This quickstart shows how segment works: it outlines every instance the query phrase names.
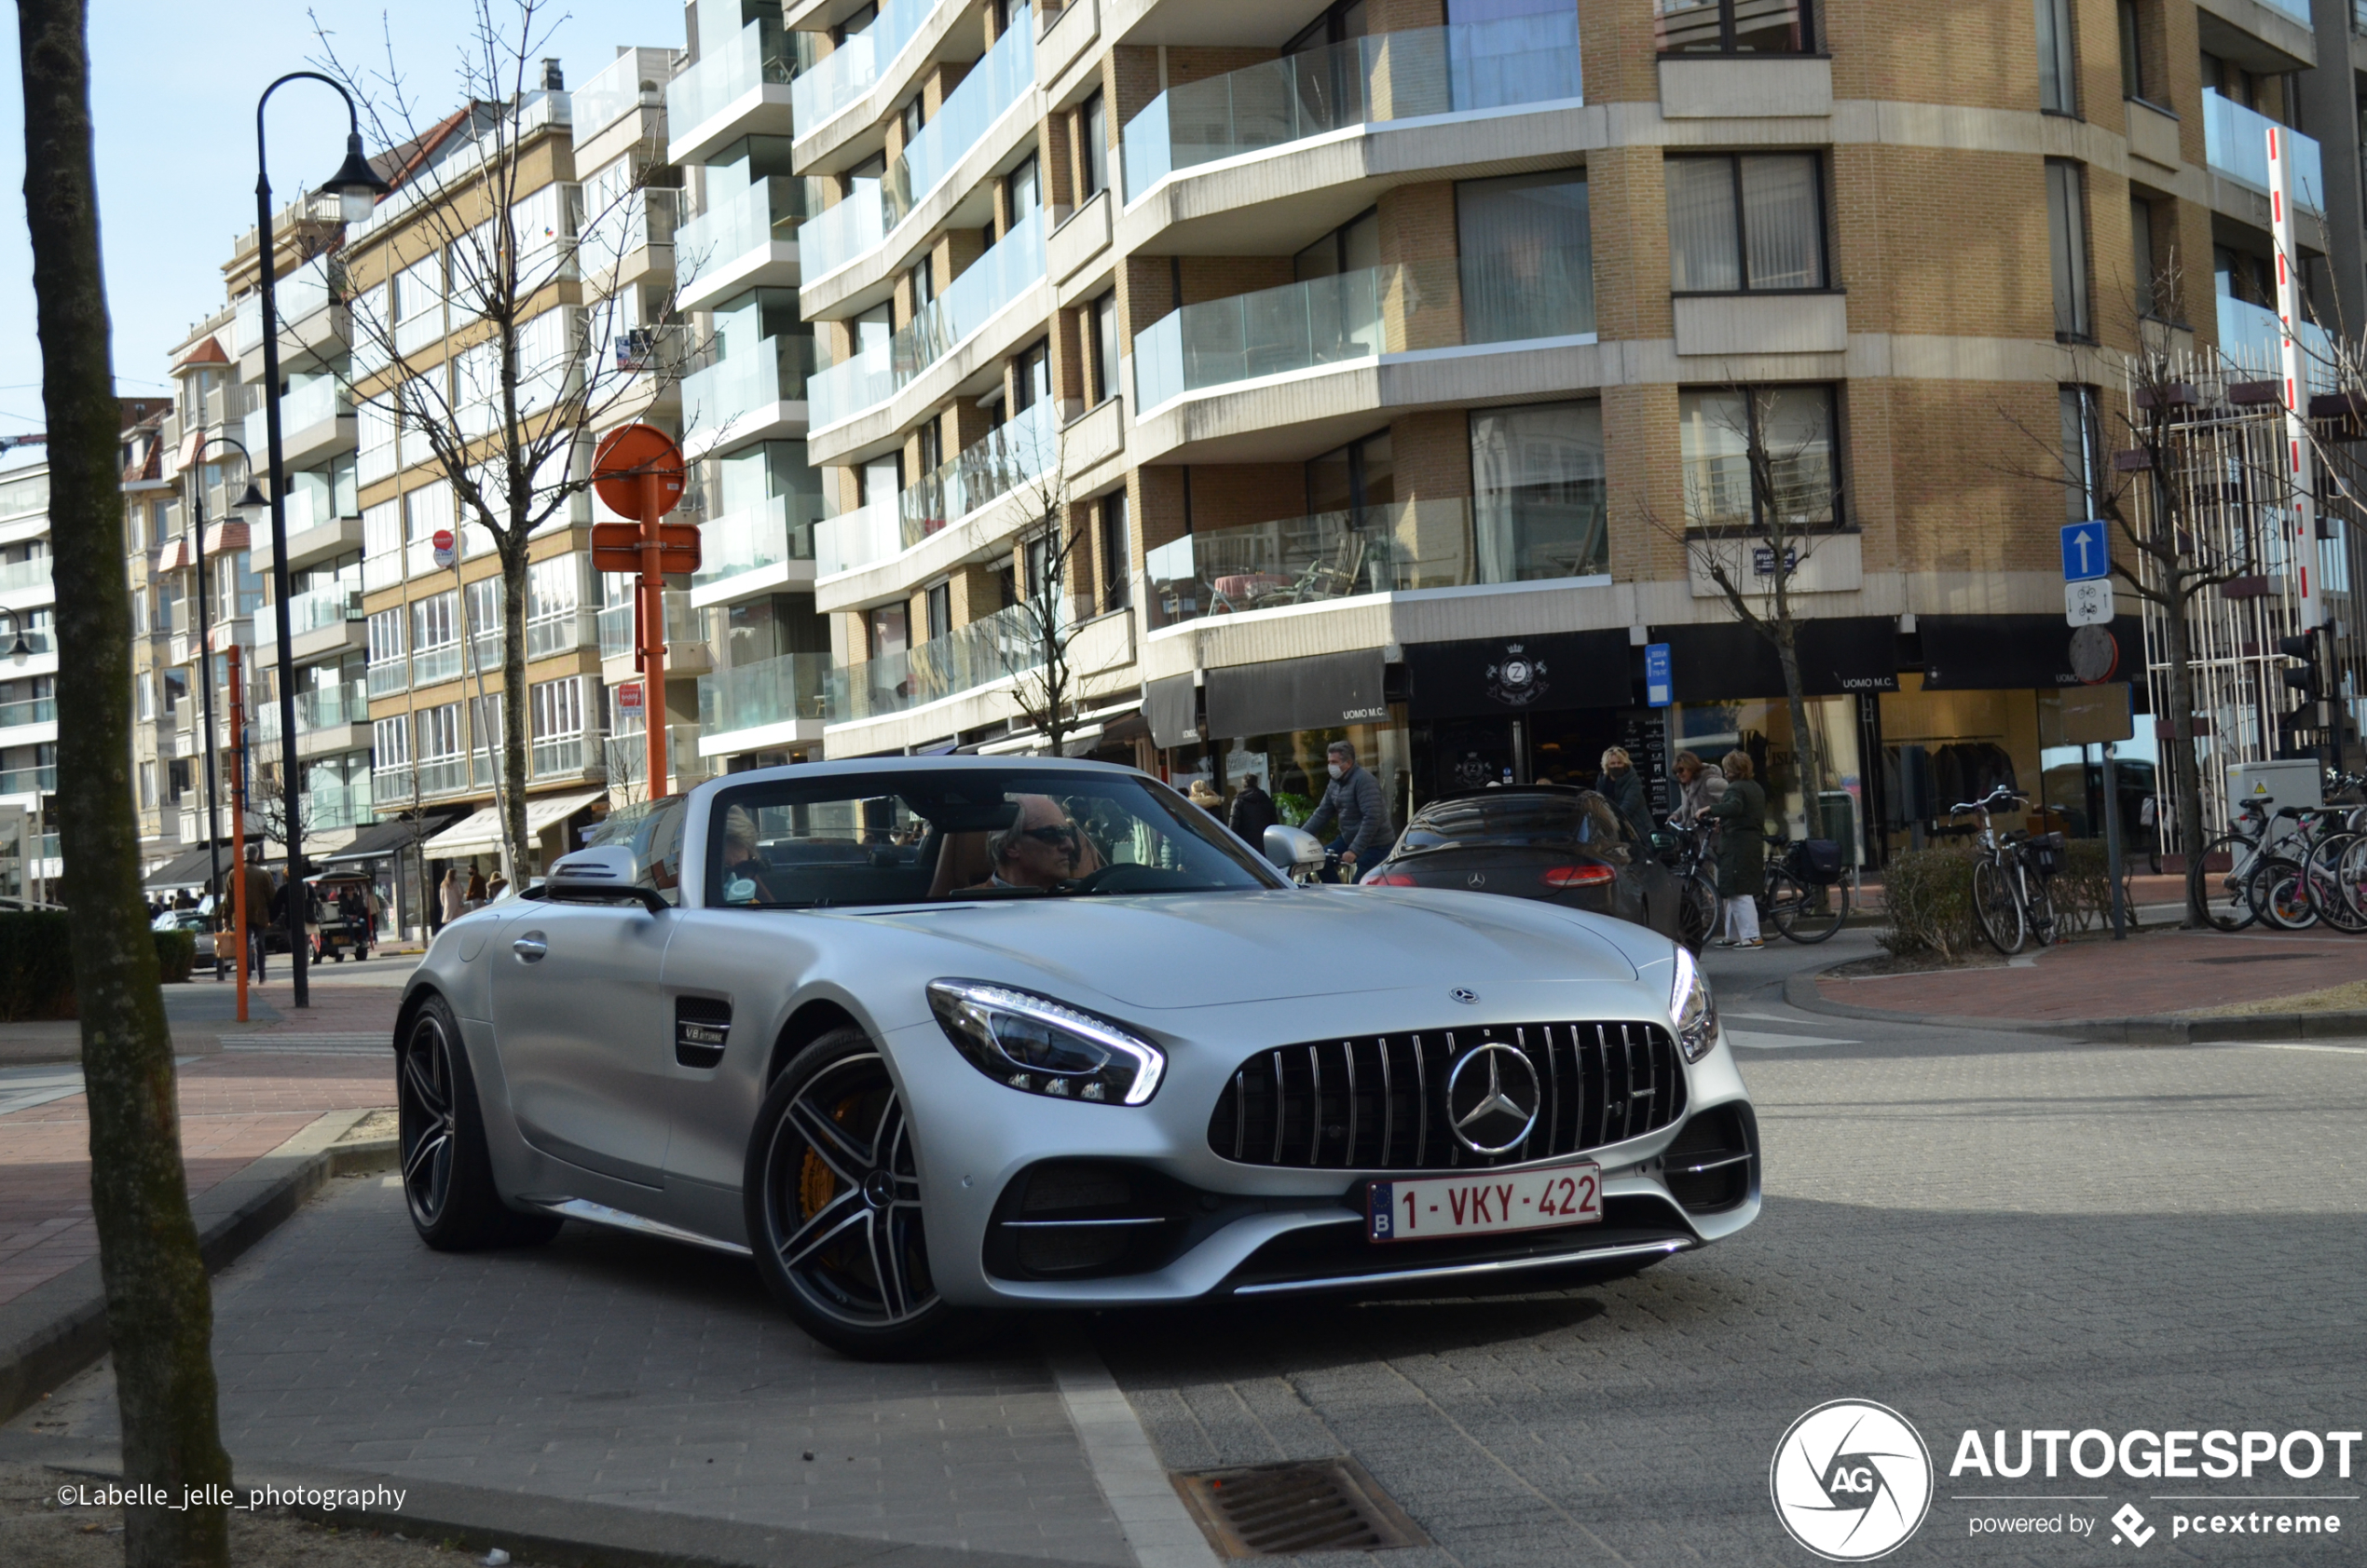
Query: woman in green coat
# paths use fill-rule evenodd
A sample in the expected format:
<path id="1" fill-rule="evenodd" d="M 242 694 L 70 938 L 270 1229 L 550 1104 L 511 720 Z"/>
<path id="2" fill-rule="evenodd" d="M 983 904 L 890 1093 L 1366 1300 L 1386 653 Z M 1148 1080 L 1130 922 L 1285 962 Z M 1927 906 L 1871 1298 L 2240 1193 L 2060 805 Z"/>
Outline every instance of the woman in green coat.
<path id="1" fill-rule="evenodd" d="M 1718 945 L 1748 948 L 1761 948 L 1756 900 L 1765 892 L 1765 791 L 1754 779 L 1754 764 L 1747 754 L 1736 749 L 1720 761 L 1729 784 L 1724 796 L 1699 814 L 1721 824 L 1716 849 L 1718 891 L 1724 914 L 1725 934 Z"/>

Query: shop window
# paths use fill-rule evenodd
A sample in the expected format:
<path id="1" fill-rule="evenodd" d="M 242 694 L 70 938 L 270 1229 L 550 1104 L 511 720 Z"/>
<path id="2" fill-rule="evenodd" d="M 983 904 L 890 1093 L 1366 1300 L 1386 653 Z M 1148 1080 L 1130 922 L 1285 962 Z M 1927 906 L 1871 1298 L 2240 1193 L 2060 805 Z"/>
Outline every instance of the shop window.
<path id="1" fill-rule="evenodd" d="M 1772 520 L 1783 528 L 1820 529 L 1838 526 L 1840 520 L 1834 393 L 1828 386 L 1690 389 L 1680 394 L 1681 460 L 1688 527 L 1704 530 L 1760 529 Z"/>
<path id="2" fill-rule="evenodd" d="M 1458 184 L 1457 197 L 1464 341 L 1472 344 L 1593 333 L 1595 329 L 1588 187 L 1582 170 Z"/>
<path id="3" fill-rule="evenodd" d="M 1814 49 L 1810 0 L 1657 0 L 1657 44 L 1662 53 L 1805 53 Z"/>
<path id="4" fill-rule="evenodd" d="M 1598 575 L 1608 570 L 1603 437 L 1599 402 L 1590 401 L 1474 412 L 1471 418 L 1474 526 L 1479 580 L 1488 583 Z"/>
<path id="5" fill-rule="evenodd" d="M 1813 153 L 1671 157 L 1664 164 L 1669 212 L 1672 290 L 1680 293 L 1813 291 L 1829 286 L 1819 159 Z"/>

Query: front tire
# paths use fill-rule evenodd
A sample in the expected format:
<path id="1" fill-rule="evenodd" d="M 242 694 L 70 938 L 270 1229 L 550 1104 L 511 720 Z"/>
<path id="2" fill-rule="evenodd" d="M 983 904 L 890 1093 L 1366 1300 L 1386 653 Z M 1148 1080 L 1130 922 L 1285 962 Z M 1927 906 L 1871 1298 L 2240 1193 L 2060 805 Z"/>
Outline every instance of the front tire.
<path id="1" fill-rule="evenodd" d="M 1972 882 L 1974 911 L 1983 935 L 1996 950 L 2009 957 L 2020 951 L 2026 935 L 2022 908 L 1997 862 L 1984 859 L 1974 866 Z"/>
<path id="2" fill-rule="evenodd" d="M 848 1026 L 822 1036 L 800 1053 L 773 1084 L 756 1120 L 744 1180 L 746 1229 L 758 1268 L 769 1289 L 810 1336 L 845 1356 L 867 1359 L 921 1359 L 958 1347 L 977 1332 L 978 1316 L 950 1306 L 938 1297 L 930 1274 L 913 1134 L 885 1059 L 862 1029 Z"/>
<path id="3" fill-rule="evenodd" d="M 457 1018 L 442 997 L 430 995 L 412 1015 L 397 1050 L 400 1178 L 415 1229 L 430 1248 L 449 1251 L 543 1244 L 555 1235 L 563 1223 L 555 1216 L 514 1212 L 500 1200 L 492 1174 L 479 1104 Z"/>
<path id="4" fill-rule="evenodd" d="M 1778 867 L 1769 870 L 1767 881 L 1767 909 L 1775 929 L 1785 938 L 1808 946 L 1823 942 L 1839 931 L 1847 918 L 1846 885 L 1838 883 L 1827 886 L 1807 883 L 1788 870 Z"/>

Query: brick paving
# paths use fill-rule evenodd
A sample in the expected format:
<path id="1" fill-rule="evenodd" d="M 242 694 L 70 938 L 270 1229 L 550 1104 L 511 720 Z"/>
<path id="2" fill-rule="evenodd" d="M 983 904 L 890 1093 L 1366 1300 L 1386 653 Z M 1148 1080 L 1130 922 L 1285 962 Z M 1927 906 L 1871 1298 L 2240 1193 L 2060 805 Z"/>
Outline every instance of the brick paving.
<path id="1" fill-rule="evenodd" d="M 2041 951 L 2033 962 L 1887 976 L 1818 978 L 1818 994 L 1834 1002 L 1895 1012 L 1909 1017 L 1956 1016 L 2036 1021 L 2066 1021 L 2163 1015 L 2292 995 L 2355 982 L 2367 973 L 2367 945 L 2359 938 L 2252 931 L 2237 934 L 2168 932 L 2141 934 L 2124 942 L 2081 940 Z"/>

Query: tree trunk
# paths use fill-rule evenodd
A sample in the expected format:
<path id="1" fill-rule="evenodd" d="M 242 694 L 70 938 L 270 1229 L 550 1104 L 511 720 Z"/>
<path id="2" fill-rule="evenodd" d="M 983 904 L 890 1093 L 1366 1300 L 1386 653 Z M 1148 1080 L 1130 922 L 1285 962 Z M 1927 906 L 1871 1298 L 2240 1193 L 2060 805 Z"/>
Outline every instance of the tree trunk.
<path id="1" fill-rule="evenodd" d="M 218 1437 L 209 1285 L 187 1201 L 171 1045 L 153 938 L 144 917 L 130 767 L 130 597 L 123 551 L 118 430 L 98 237 L 83 0 L 20 0 L 26 161 L 25 190 L 44 375 L 62 709 L 75 716 L 60 729 L 58 807 L 90 1129 L 91 1193 L 116 1377 L 125 1478 L 180 1500 L 192 1486 L 229 1484 L 230 1466 Z M 127 1508 L 126 1560 L 132 1566 L 227 1565 L 226 1512 L 222 1507 Z"/>
<path id="2" fill-rule="evenodd" d="M 2206 844 L 2194 725 L 2195 710 L 2187 609 L 2190 595 L 2172 566 L 2163 574 L 2169 580 L 2164 618 L 2170 690 L 2172 738 L 2169 748 L 2178 808 L 2179 837 L 2186 860 L 2186 909 L 2182 928 L 2195 930 L 2209 928 L 2202 851 Z"/>
<path id="3" fill-rule="evenodd" d="M 526 680 L 526 626 L 529 566 L 527 530 L 524 517 L 513 510 L 511 538 L 501 541 L 503 650 L 503 731 L 501 755 L 497 765 L 502 770 L 504 798 L 501 803 L 504 837 L 512 847 L 513 876 L 521 891 L 533 873 L 527 833 L 525 790 L 527 774 L 527 729 L 530 719 L 530 698 Z"/>
<path id="4" fill-rule="evenodd" d="M 1796 628 L 1787 619 L 1775 623 L 1776 644 L 1794 736 L 1795 756 L 1804 799 L 1805 839 L 1821 838 L 1820 800 L 1823 785 L 1821 748 L 1810 722 L 1797 653 Z"/>

